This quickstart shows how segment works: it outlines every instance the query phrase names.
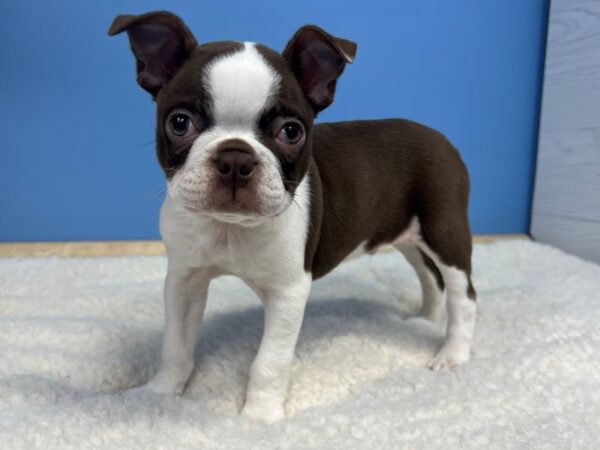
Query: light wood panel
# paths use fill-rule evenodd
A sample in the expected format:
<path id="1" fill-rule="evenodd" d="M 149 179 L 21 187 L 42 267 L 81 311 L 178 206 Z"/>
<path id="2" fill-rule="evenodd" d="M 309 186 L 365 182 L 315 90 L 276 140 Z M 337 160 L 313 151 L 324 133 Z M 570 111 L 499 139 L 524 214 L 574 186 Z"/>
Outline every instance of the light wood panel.
<path id="1" fill-rule="evenodd" d="M 100 241 L 98 242 L 45 242 L 23 243 L 0 243 L 0 257 L 37 256 L 82 257 L 111 256 L 154 255 L 165 255 L 164 244 L 160 241 Z M 499 240 L 514 239 L 529 239 L 528 235 L 514 234 L 507 235 L 484 235 L 474 237 L 474 243 L 486 243 Z"/>
<path id="2" fill-rule="evenodd" d="M 136 255 L 164 255 L 165 251 L 164 244 L 160 241 L 99 241 L 97 242 L 43 242 L 21 243 L 0 243 L 0 256 L 4 257 L 11 256 L 48 256 L 71 257 L 117 256 Z"/>
<path id="3" fill-rule="evenodd" d="M 539 141 L 532 219 L 531 234 L 537 240 L 548 243 L 588 259 L 600 261 L 600 0 L 551 0 Z"/>

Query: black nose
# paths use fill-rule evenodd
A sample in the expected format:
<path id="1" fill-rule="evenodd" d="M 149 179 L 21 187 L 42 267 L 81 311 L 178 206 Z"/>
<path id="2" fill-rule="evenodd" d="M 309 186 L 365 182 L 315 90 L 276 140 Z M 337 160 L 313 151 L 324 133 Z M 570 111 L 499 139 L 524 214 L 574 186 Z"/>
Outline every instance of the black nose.
<path id="1" fill-rule="evenodd" d="M 229 187 L 234 188 L 239 188 L 245 186 L 252 174 L 257 163 L 256 158 L 248 151 L 237 149 L 223 149 L 218 151 L 214 159 L 215 166 L 224 184 Z"/>

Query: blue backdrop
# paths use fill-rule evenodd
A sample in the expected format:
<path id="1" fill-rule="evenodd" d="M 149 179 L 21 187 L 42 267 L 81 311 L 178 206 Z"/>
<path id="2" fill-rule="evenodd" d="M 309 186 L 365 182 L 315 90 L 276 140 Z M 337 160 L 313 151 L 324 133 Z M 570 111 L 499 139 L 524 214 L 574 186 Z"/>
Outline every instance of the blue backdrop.
<path id="1" fill-rule="evenodd" d="M 158 211 L 164 190 L 163 176 L 154 157 L 154 106 L 149 96 L 135 84 L 134 63 L 126 37 L 107 38 L 106 30 L 117 13 L 137 13 L 166 8 L 183 16 L 200 42 L 225 39 L 258 41 L 280 51 L 299 25 L 312 22 L 337 35 L 359 42 L 358 57 L 340 81 L 334 105 L 320 116 L 321 121 L 367 118 L 407 117 L 442 130 L 461 151 L 472 176 L 471 218 L 475 233 L 509 233 L 528 232 L 547 15 L 547 0 L 467 0 L 452 2 L 445 0 L 393 0 L 361 2 L 305 0 L 301 2 L 247 1 L 107 1 L 89 2 L 58 0 L 50 2 L 3 1 L 0 7 L 0 192 L 0 241 L 118 239 L 158 238 Z"/>

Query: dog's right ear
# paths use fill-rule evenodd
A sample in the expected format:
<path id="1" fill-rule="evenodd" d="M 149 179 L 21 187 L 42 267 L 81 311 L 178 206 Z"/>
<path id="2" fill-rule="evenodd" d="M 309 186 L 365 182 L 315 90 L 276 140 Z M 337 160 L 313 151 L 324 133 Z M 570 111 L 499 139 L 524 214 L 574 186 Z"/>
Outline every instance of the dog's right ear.
<path id="1" fill-rule="evenodd" d="M 176 73 L 198 44 L 192 33 L 178 16 L 168 12 L 161 11 L 138 15 L 120 15 L 116 17 L 108 32 L 109 37 L 126 31 L 130 41 L 131 49 L 136 59 L 137 79 L 139 85 L 155 97 L 160 90 Z"/>

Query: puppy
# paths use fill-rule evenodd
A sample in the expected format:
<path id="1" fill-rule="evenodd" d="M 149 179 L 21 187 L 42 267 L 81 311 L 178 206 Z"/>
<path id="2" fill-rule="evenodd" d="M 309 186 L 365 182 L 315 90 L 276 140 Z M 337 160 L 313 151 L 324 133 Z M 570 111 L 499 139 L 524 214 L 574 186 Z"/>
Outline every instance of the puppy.
<path id="1" fill-rule="evenodd" d="M 224 274 L 239 276 L 263 300 L 265 317 L 264 334 L 250 372 L 243 415 L 269 422 L 284 418 L 284 406 L 294 351 L 312 281 L 327 274 L 341 262 L 390 244 L 403 253 L 418 275 L 423 291 L 422 315 L 435 320 L 446 295 L 448 319 L 445 341 L 428 366 L 435 371 L 467 362 L 475 327 L 476 295 L 471 282 L 471 237 L 468 216 L 469 176 L 457 150 L 443 135 L 422 125 L 399 119 L 313 124 L 315 116 L 332 103 L 338 78 L 355 57 L 357 44 L 331 35 L 314 25 L 304 26 L 295 33 L 281 54 L 257 43 L 223 41 L 199 45 L 183 21 L 169 12 L 152 12 L 144 15 L 118 15 L 109 30 L 110 36 L 126 31 L 136 60 L 137 81 L 157 103 L 157 156 L 166 176 L 168 188 L 160 218 L 160 230 L 167 249 L 168 269 L 164 291 L 166 322 L 160 369 L 145 388 L 158 393 L 181 394 L 194 368 L 193 354 L 211 280 Z"/>

